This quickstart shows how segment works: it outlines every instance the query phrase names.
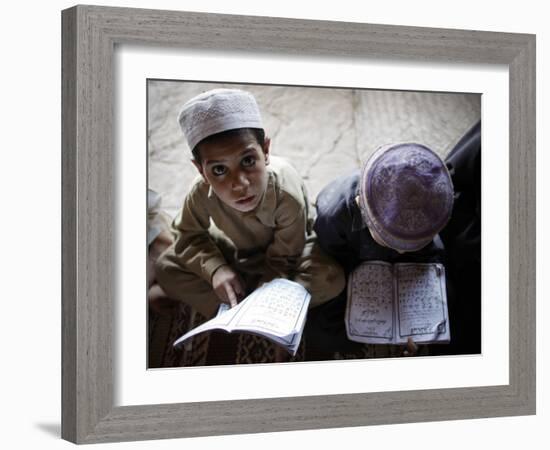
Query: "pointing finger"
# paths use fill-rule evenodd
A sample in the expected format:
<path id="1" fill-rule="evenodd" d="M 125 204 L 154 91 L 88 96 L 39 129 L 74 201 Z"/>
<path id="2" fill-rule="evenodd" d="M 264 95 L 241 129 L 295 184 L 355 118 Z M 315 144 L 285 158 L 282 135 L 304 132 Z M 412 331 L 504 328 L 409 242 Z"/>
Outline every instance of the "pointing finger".
<path id="1" fill-rule="evenodd" d="M 232 307 L 237 306 L 237 298 L 232 286 L 228 283 L 226 283 L 225 286 L 227 297 L 231 306 Z"/>

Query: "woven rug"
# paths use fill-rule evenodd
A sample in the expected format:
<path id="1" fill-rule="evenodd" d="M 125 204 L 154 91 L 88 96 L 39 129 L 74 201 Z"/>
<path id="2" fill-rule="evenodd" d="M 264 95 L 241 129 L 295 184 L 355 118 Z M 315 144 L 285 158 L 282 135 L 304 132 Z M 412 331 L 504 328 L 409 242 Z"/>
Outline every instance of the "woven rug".
<path id="1" fill-rule="evenodd" d="M 191 366 L 204 366 L 238 364 L 267 363 L 274 363 L 276 346 L 267 339 L 254 335 L 242 333 L 226 333 L 222 331 L 213 331 L 200 334 L 191 339 L 191 344 L 177 350 L 173 348 L 172 343 L 183 334 L 204 322 L 205 318 L 199 314 L 192 311 L 190 307 L 184 304 L 178 304 L 171 313 L 156 314 L 150 311 L 149 322 L 149 352 L 148 368 L 161 368 Z M 353 351 L 328 352 L 309 344 L 303 335 L 297 354 L 289 358 L 288 362 L 339 360 L 376 358 L 400 357 L 403 349 L 398 346 L 374 345 L 359 345 Z M 421 347 L 418 355 L 428 355 L 426 346 Z"/>

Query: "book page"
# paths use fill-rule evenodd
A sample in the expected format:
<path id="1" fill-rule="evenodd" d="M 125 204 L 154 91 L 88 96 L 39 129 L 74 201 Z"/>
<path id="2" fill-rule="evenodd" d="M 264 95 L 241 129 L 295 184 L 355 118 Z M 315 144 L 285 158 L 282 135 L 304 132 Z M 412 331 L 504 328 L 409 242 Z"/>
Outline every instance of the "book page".
<path id="1" fill-rule="evenodd" d="M 230 323 L 241 308 L 244 303 L 250 296 L 249 296 L 236 306 L 232 308 L 228 305 L 223 303 L 219 306 L 217 314 L 211 320 L 207 321 L 195 328 L 191 330 L 176 340 L 173 344 L 174 347 L 180 346 L 188 339 L 200 333 L 217 329 L 228 331 L 230 330 Z"/>
<path id="2" fill-rule="evenodd" d="M 396 276 L 397 306 L 399 342 L 406 342 L 408 337 L 412 337 L 415 342 L 448 341 L 450 337 L 446 299 L 444 267 L 440 264 L 396 264 L 395 269 Z"/>
<path id="3" fill-rule="evenodd" d="M 231 325 L 232 330 L 255 331 L 283 338 L 288 345 L 294 340 L 293 334 L 302 329 L 310 298 L 310 294 L 300 284 L 284 279 L 275 279 L 255 291 L 253 301 L 248 301 L 238 313 Z"/>
<path id="4" fill-rule="evenodd" d="M 393 282 L 392 265 L 382 262 L 373 261 L 363 263 L 354 270 L 348 283 L 348 302 L 346 310 L 346 327 L 349 339 L 360 342 L 377 343 L 389 343 L 394 336 L 393 323 Z"/>

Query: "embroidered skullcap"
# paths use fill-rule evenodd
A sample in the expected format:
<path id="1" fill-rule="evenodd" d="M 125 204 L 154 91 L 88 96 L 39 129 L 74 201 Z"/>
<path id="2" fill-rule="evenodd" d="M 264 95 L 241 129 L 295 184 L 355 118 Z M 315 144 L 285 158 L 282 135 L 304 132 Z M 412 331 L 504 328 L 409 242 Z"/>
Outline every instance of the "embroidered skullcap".
<path id="1" fill-rule="evenodd" d="M 207 137 L 221 132 L 239 128 L 263 128 L 259 108 L 253 95 L 248 92 L 236 89 L 213 89 L 194 97 L 184 104 L 178 117 L 178 121 L 191 150 L 202 140 Z"/>
<path id="2" fill-rule="evenodd" d="M 453 186 L 447 167 L 437 154 L 425 146 L 413 143 L 386 145 L 378 148 L 363 167 L 361 175 L 360 190 L 360 201 L 362 217 L 370 229 L 374 231 L 387 246 L 401 252 L 416 251 L 429 244 L 434 237 L 447 223 L 451 215 L 454 197 Z"/>

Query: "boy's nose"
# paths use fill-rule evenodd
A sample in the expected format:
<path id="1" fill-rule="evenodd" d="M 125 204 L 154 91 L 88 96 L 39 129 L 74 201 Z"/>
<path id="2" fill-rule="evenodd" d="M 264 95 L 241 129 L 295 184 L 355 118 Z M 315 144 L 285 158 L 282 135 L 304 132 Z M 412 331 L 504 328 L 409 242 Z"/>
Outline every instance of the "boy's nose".
<path id="1" fill-rule="evenodd" d="M 233 189 L 237 190 L 240 189 L 247 188 L 250 184 L 249 180 L 248 179 L 245 174 L 241 173 L 242 174 L 237 174 L 237 175 L 233 180 Z"/>

